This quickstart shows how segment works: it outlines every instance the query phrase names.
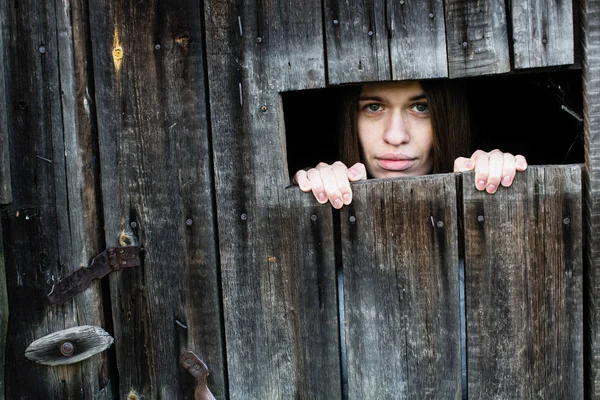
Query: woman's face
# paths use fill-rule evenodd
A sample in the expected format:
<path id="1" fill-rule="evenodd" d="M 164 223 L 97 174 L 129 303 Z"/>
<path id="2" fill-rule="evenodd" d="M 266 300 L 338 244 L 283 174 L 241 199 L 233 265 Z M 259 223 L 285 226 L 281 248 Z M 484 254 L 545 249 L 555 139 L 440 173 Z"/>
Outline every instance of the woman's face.
<path id="1" fill-rule="evenodd" d="M 419 82 L 415 81 L 367 84 L 362 87 L 359 100 L 358 121 L 358 134 L 362 152 L 362 158 L 368 172 L 374 178 L 387 178 L 423 175 L 431 173 L 433 166 L 432 148 L 433 144 L 433 132 L 429 108 L 425 94 Z"/>

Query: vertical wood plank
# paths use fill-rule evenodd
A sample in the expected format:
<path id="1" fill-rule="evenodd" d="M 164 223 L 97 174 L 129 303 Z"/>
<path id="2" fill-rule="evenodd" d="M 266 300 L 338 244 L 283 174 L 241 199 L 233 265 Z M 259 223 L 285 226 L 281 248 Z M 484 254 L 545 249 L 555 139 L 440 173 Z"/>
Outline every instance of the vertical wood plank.
<path id="1" fill-rule="evenodd" d="M 280 91 L 324 87 L 325 81 L 321 2 L 313 0 L 299 3 L 245 0 L 233 2 L 209 1 L 205 3 L 211 117 L 223 292 L 230 399 L 340 398 L 339 348 L 333 239 L 330 207 L 317 205 L 312 197 L 293 188 L 285 191 L 290 182 L 283 151 L 285 144 Z"/>
<path id="2" fill-rule="evenodd" d="M 453 78 L 510 72 L 510 63 L 505 5 L 504 0 L 465 1 L 461 0 L 445 0 L 449 78 Z"/>
<path id="3" fill-rule="evenodd" d="M 119 368 L 119 397 L 136 396 L 143 398 L 193 398 L 196 379 L 179 364 L 180 353 L 190 349 L 203 357 L 209 369 L 208 386 L 216 398 L 225 399 L 227 395 L 222 336 L 218 260 L 216 251 L 211 166 L 207 120 L 202 21 L 203 11 L 200 3 L 186 0 L 153 2 L 101 1 L 90 1 L 90 12 L 102 173 L 102 186 L 107 245 L 112 246 L 120 242 L 140 245 L 146 250 L 141 267 L 111 274 L 110 281 L 117 361 Z"/>
<path id="4" fill-rule="evenodd" d="M 75 46 L 84 46 L 86 39 L 74 31 L 81 29 L 79 3 L 63 1 L 40 4 L 36 2 L 13 2 L 9 3 L 11 92 L 10 97 L 11 167 L 15 178 L 12 182 L 14 202 L 2 212 L 5 243 L 5 262 L 10 310 L 16 318 L 10 318 L 7 346 L 6 363 L 12 367 L 5 372 L 7 398 L 111 398 L 110 385 L 112 368 L 105 353 L 78 364 L 54 368 L 34 364 L 23 357 L 25 349 L 33 340 L 52 332 L 82 324 L 103 325 L 102 297 L 97 284 L 75 299 L 63 305 L 50 305 L 46 299 L 54 281 L 87 264 L 97 249 L 101 238 L 95 198 L 95 170 L 89 163 L 97 156 L 88 143 L 94 139 L 88 123 L 78 120 L 84 109 L 83 98 L 76 94 L 85 87 L 86 67 L 75 55 Z M 81 136 L 85 141 L 73 140 Z"/>
<path id="5" fill-rule="evenodd" d="M 342 212 L 344 297 L 349 398 L 397 399 L 402 398 L 461 398 L 461 357 L 460 342 L 458 260 L 458 240 L 455 176 L 450 174 L 417 178 L 367 182 L 353 185 L 353 203 Z"/>
<path id="6" fill-rule="evenodd" d="M 363 2 L 351 2 L 339 0 L 325 0 L 325 15 L 324 22 L 326 38 L 328 83 L 333 85 L 356 82 L 381 81 L 391 80 L 389 47 L 388 38 L 390 28 L 385 20 L 386 14 L 386 0 L 370 0 Z"/>
<path id="7" fill-rule="evenodd" d="M 510 4 L 510 8 L 512 23 L 512 38 L 515 69 L 521 69 L 570 64 L 574 63 L 573 20 L 573 1 L 550 0 L 522 0 L 516 1 L 512 0 Z"/>
<path id="8" fill-rule="evenodd" d="M 448 76 L 448 70 L 446 48 L 446 30 L 444 16 L 444 6 L 441 0 L 416 1 L 408 0 L 401 1 L 395 0 L 387 0 L 388 13 L 391 17 L 390 28 L 391 33 L 390 46 L 390 52 L 392 75 L 394 80 L 441 78 Z"/>
<path id="9" fill-rule="evenodd" d="M 2 232 L 2 219 L 0 219 L 0 399 L 5 400 L 5 390 L 6 386 L 5 381 L 5 368 L 6 352 L 5 348 L 7 340 L 7 336 L 9 312 L 7 293 L 7 287 L 5 270 L 4 247 Z"/>
<path id="10" fill-rule="evenodd" d="M 12 200 L 12 194 L 9 147 L 9 140 L 8 101 L 2 101 L 0 104 L 0 204 L 9 204 Z M 7 68 L 9 64 L 8 59 L 8 33 L 9 29 L 8 22 L 8 2 L 0 2 L 0 59 L 3 59 L 0 63 L 0 97 L 3 99 L 8 99 L 10 94 L 7 84 L 8 73 Z"/>
<path id="11" fill-rule="evenodd" d="M 511 188 L 502 189 L 492 196 L 474 190 L 474 174 L 465 174 L 463 183 L 465 231 L 465 263 L 468 377 L 468 398 L 544 398 L 583 399 L 582 231 L 581 180 L 581 166 L 574 166 L 531 167 L 524 173 L 517 176 Z"/>
<path id="12" fill-rule="evenodd" d="M 600 389 L 600 309 L 597 304 L 600 293 L 600 250 L 597 245 L 600 241 L 600 62 L 600 0 L 581 0 L 582 38 L 582 73 L 584 110 L 584 131 L 585 135 L 584 212 L 586 231 L 585 261 L 586 303 L 586 338 L 585 349 L 588 356 L 586 360 L 586 397 L 593 398 L 599 397 Z"/>

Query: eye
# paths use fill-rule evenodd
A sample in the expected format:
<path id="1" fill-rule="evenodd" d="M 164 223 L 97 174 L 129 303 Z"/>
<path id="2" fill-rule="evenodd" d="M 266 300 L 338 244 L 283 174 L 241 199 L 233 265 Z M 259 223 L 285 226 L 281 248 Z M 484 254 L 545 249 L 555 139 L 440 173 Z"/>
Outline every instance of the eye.
<path id="1" fill-rule="evenodd" d="M 414 104 L 411 108 L 411 110 L 415 111 L 415 112 L 420 114 L 424 114 L 429 112 L 429 109 L 428 104 L 424 103 L 416 103 L 418 104 Z"/>
<path id="2" fill-rule="evenodd" d="M 365 106 L 365 107 L 368 111 L 375 112 L 379 111 L 382 109 L 381 105 L 376 103 L 372 103 Z"/>

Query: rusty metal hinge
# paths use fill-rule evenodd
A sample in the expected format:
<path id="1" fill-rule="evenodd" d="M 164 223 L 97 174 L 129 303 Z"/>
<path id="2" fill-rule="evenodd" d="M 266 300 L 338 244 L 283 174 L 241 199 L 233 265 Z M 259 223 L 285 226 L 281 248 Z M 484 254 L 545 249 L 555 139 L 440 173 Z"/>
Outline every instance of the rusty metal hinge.
<path id="1" fill-rule="evenodd" d="M 59 304 L 63 303 L 89 287 L 92 281 L 103 277 L 109 273 L 120 269 L 139 266 L 140 264 L 140 249 L 136 246 L 129 246 L 125 247 L 120 247 L 108 248 L 93 259 L 89 266 L 75 270 L 72 274 L 65 277 L 53 285 L 52 289 L 48 296 L 50 303 Z"/>

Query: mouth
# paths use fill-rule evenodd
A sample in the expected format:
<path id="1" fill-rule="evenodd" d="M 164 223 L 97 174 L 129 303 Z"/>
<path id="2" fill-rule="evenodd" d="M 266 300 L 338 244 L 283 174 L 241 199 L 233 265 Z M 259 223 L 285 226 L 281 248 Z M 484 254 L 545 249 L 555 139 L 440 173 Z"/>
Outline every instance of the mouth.
<path id="1" fill-rule="evenodd" d="M 382 169 L 390 171 L 404 171 L 412 167 L 416 160 L 413 158 L 403 156 L 389 155 L 384 156 L 376 158 L 376 162 Z"/>

